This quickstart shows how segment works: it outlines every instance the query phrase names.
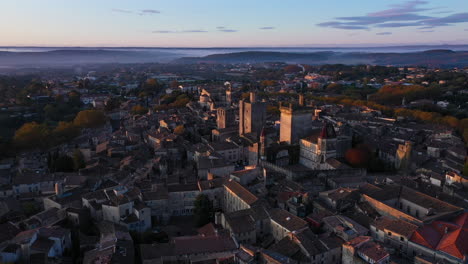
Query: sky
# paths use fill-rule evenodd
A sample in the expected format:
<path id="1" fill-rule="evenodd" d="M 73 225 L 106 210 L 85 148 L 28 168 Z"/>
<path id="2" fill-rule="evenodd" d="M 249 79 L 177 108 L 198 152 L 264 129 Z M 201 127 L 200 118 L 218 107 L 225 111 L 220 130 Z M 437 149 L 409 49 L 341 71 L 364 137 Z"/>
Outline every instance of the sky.
<path id="1" fill-rule="evenodd" d="M 468 44 L 468 0 L 300 0 L 0 0 L 0 46 L 44 46 L 169 47 L 228 47 L 339 46 L 368 46 L 436 44 Z"/>

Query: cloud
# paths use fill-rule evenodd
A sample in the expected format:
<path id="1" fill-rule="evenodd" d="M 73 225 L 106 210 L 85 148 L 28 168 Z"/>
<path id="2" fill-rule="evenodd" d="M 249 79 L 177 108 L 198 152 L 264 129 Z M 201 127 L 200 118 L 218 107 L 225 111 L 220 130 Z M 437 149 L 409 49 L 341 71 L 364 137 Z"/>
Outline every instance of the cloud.
<path id="1" fill-rule="evenodd" d="M 271 30 L 275 29 L 275 27 L 269 26 L 265 27 L 261 27 L 258 29 L 263 30 Z"/>
<path id="2" fill-rule="evenodd" d="M 159 33 L 163 34 L 168 33 L 178 33 L 176 31 L 164 30 L 154 30 L 156 31 L 152 31 L 152 33 Z"/>
<path id="3" fill-rule="evenodd" d="M 217 31 L 229 33 L 238 32 L 238 30 L 228 29 L 220 29 Z"/>
<path id="4" fill-rule="evenodd" d="M 468 31 L 468 29 L 464 29 L 464 31 Z"/>
<path id="5" fill-rule="evenodd" d="M 418 32 L 422 33 L 431 33 L 436 31 L 433 30 L 423 30 Z"/>
<path id="6" fill-rule="evenodd" d="M 168 30 L 155 30 L 151 32 L 153 33 L 160 34 L 170 34 L 187 33 L 205 33 L 209 31 L 201 30 L 184 30 L 180 31 Z"/>
<path id="7" fill-rule="evenodd" d="M 377 35 L 392 35 L 392 32 L 379 32 L 377 33 L 375 34 Z"/>
<path id="8" fill-rule="evenodd" d="M 183 30 L 185 31 L 181 31 L 181 33 L 205 33 L 209 31 L 201 30 Z"/>
<path id="9" fill-rule="evenodd" d="M 223 26 L 217 26 L 219 27 L 215 27 L 220 30 L 222 29 L 225 29 L 225 27 Z"/>
<path id="10" fill-rule="evenodd" d="M 114 8 L 113 7 L 112 12 L 123 13 L 125 13 L 130 14 L 128 13 L 133 13 L 133 11 L 129 10 Z"/>
<path id="11" fill-rule="evenodd" d="M 143 9 L 145 10 L 140 10 L 139 14 L 142 15 L 150 15 L 158 14 L 162 13 L 158 10 L 152 9 Z"/>
<path id="12" fill-rule="evenodd" d="M 457 23 L 463 23 L 468 22 L 468 13 L 460 13 L 452 14 L 444 17 L 436 17 L 419 14 L 419 12 L 434 10 L 446 7 L 436 7 L 428 8 L 424 6 L 430 2 L 422 0 L 413 0 L 401 4 L 391 5 L 391 8 L 366 14 L 367 15 L 361 16 L 337 17 L 334 21 L 330 21 L 317 24 L 317 26 L 349 30 L 368 30 L 372 28 L 388 28 L 411 27 L 420 27 L 420 29 L 429 29 L 444 26 L 451 26 Z M 440 11 L 439 14 L 443 14 L 449 11 Z"/>

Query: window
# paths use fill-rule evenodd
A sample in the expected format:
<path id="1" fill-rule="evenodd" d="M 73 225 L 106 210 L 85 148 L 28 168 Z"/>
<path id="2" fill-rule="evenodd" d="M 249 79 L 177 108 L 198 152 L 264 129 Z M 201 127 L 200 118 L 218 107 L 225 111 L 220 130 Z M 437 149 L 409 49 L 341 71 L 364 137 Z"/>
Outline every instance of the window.
<path id="1" fill-rule="evenodd" d="M 404 241 L 404 237 L 401 236 L 400 239 L 402 241 Z"/>
<path id="2" fill-rule="evenodd" d="M 390 232 L 388 232 L 388 236 L 392 236 L 392 233 Z"/>
<path id="3" fill-rule="evenodd" d="M 407 206 L 407 211 L 409 214 L 410 210 L 410 206 Z"/>

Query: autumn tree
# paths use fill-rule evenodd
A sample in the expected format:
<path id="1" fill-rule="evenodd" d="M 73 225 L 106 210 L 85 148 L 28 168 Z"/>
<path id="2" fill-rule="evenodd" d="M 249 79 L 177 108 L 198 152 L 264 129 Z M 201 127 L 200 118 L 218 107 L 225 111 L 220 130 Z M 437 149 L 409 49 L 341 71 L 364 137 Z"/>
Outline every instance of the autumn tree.
<path id="1" fill-rule="evenodd" d="M 175 134 L 179 135 L 183 135 L 185 132 L 185 127 L 182 125 L 177 125 L 179 126 L 175 127 L 174 132 Z"/>
<path id="2" fill-rule="evenodd" d="M 365 146 L 360 145 L 354 148 L 349 149 L 345 154 L 345 158 L 348 163 L 354 167 L 365 167 L 368 165 L 370 158 L 370 153 L 369 149 Z"/>
<path id="3" fill-rule="evenodd" d="M 14 138 L 14 144 L 18 147 L 22 149 L 47 148 L 49 141 L 50 135 L 50 131 L 49 127 L 45 124 L 39 124 L 36 122 L 29 122 L 31 123 L 26 123 L 21 126 L 15 133 Z"/>
<path id="4" fill-rule="evenodd" d="M 144 107 L 140 105 L 136 105 L 132 107 L 131 112 L 132 114 L 137 115 L 143 115 L 147 113 L 148 112 L 148 108 Z"/>
<path id="5" fill-rule="evenodd" d="M 106 122 L 106 118 L 105 114 L 101 111 L 97 110 L 83 110 L 78 113 L 73 122 L 76 126 L 84 128 L 96 128 L 101 126 L 105 124 Z"/>
<path id="6" fill-rule="evenodd" d="M 289 66 L 284 67 L 284 71 L 287 73 L 298 73 L 302 71 L 303 69 L 300 67 L 296 65 L 287 65 Z"/>
<path id="7" fill-rule="evenodd" d="M 75 125 L 74 123 L 70 122 L 65 122 L 61 121 L 58 125 L 52 132 L 53 138 L 56 143 L 61 143 L 66 142 L 80 135 L 80 128 Z"/>

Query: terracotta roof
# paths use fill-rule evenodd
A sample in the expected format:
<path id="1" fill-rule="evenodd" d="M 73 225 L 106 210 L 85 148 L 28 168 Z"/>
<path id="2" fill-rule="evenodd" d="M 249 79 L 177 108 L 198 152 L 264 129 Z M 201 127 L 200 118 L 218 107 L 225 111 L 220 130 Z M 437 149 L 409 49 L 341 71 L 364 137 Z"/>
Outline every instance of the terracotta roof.
<path id="1" fill-rule="evenodd" d="M 411 238 L 412 242 L 422 245 L 431 249 L 441 251 L 460 259 L 463 259 L 465 255 L 468 255 L 468 237 L 468 212 L 465 212 L 454 219 L 454 222 L 435 221 L 418 229 Z"/>
<path id="2" fill-rule="evenodd" d="M 389 257 L 389 254 L 382 245 L 376 243 L 372 241 L 371 241 L 362 245 L 358 250 L 358 252 L 360 252 L 374 261 L 373 263 L 377 263 L 383 259 Z"/>

